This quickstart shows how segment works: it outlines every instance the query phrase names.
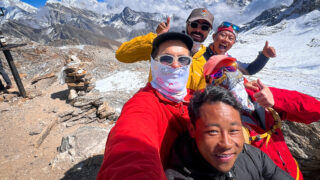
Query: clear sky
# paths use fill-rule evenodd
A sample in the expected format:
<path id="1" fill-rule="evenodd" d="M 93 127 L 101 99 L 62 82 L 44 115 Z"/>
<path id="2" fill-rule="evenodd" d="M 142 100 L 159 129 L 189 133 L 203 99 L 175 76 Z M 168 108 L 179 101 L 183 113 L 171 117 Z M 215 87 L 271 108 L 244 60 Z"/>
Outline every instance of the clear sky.
<path id="1" fill-rule="evenodd" d="M 39 7 L 44 6 L 47 0 L 21 0 L 21 1 L 31 5 L 35 7 Z M 101 2 L 104 0 L 99 0 L 97 1 Z"/>

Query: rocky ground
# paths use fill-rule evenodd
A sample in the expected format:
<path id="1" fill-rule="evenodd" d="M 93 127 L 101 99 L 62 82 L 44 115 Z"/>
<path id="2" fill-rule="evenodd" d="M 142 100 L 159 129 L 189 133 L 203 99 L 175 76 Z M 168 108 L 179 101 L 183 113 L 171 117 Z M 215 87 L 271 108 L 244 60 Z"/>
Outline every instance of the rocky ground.
<path id="1" fill-rule="evenodd" d="M 131 97 L 135 90 L 123 92 L 111 92 L 101 93 L 94 89 L 90 93 L 81 91 L 75 101 L 68 99 L 69 91 L 67 84 L 60 84 L 60 72 L 71 56 L 75 56 L 87 65 L 83 68 L 95 79 L 101 79 L 115 72 L 125 70 L 138 71 L 144 73 L 142 79 L 146 79 L 149 68 L 147 63 L 138 63 L 134 65 L 129 65 L 117 62 L 114 57 L 114 52 L 117 47 L 107 48 L 87 46 L 72 46 L 56 48 L 42 45 L 32 42 L 28 42 L 27 46 L 14 49 L 11 52 L 28 96 L 27 98 L 20 97 L 15 82 L 14 88 L 9 90 L 9 93 L 0 93 L 0 179 L 94 179 L 102 161 L 105 143 L 109 131 L 117 118 L 122 105 Z M 104 103 L 114 111 L 109 117 L 100 118 L 98 113 Z M 9 73 L 6 61 L 2 61 Z M 2 53 L 0 58 L 4 60 Z M 14 83 L 13 77 L 9 74 Z"/>
<path id="2" fill-rule="evenodd" d="M 108 77 L 113 77 L 118 72 L 128 71 L 137 73 L 141 81 L 146 82 L 149 69 L 148 63 L 144 62 L 132 64 L 119 63 L 114 57 L 114 53 L 117 47 L 106 48 L 90 46 L 79 46 L 55 47 L 45 46 L 32 42 L 27 42 L 27 46 L 13 49 L 12 54 L 28 95 L 27 99 L 19 96 L 17 87 L 10 89 L 8 94 L 0 93 L 0 179 L 94 179 L 103 159 L 104 147 L 109 130 L 113 127 L 123 104 L 140 88 L 141 82 L 133 82 L 137 87 L 124 90 L 110 90 L 102 93 L 94 89 L 89 92 L 80 91 L 71 99 L 68 84 L 60 84 L 61 76 L 61 71 L 74 56 L 81 60 L 82 66 L 92 78 L 92 82 Z M 314 123 L 308 126 L 295 123 L 286 123 L 283 128 L 287 136 L 286 139 L 293 153 L 297 158 L 302 168 L 309 177 L 304 179 L 319 179 L 320 161 L 320 123 Z M 123 81 L 123 79 L 113 79 L 113 84 L 118 81 Z M 5 59 L 1 53 L 0 58 Z M 11 71 L 6 67 L 7 72 Z M 10 41 L 15 43 L 14 39 Z"/>

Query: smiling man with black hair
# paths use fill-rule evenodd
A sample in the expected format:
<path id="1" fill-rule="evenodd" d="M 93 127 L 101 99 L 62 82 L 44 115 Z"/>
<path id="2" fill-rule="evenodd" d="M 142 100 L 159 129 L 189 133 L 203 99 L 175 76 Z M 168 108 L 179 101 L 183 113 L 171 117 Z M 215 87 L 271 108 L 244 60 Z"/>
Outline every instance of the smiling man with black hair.
<path id="1" fill-rule="evenodd" d="M 240 115 L 240 106 L 230 92 L 220 87 L 208 86 L 205 90 L 194 95 L 189 105 L 189 114 L 191 122 L 189 128 L 189 132 L 177 140 L 174 146 L 166 173 L 168 180 L 173 180 L 177 179 L 182 180 L 218 180 L 222 179 L 231 180 L 265 180 L 270 179 L 277 180 L 294 180 L 291 176 L 276 166 L 273 162 L 265 153 L 254 147 L 244 143 L 244 137 L 242 131 L 242 125 Z"/>

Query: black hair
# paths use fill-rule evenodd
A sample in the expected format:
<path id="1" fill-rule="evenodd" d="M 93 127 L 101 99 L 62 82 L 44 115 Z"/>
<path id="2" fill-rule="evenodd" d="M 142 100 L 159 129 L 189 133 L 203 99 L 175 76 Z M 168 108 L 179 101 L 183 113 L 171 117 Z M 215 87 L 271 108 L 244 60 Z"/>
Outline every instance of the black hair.
<path id="1" fill-rule="evenodd" d="M 152 49 L 151 56 L 153 59 L 156 58 L 159 52 L 159 49 L 160 45 L 164 43 L 165 42 L 167 41 L 164 41 L 158 45 L 154 45 Z M 190 57 L 191 53 L 191 52 L 188 48 L 189 54 Z M 183 43 L 185 42 L 178 40 L 179 41 Z M 174 41 L 176 40 L 172 40 L 170 41 Z M 166 40 L 169 41 L 171 40 Z"/>
<path id="2" fill-rule="evenodd" d="M 159 46 L 154 45 L 152 49 L 151 56 L 153 59 L 156 58 L 157 54 L 158 55 L 160 43 Z"/>
<path id="3" fill-rule="evenodd" d="M 158 55 L 159 51 L 159 48 L 161 44 L 167 41 L 173 40 L 178 40 L 182 42 L 182 43 L 186 45 L 186 46 L 189 51 L 189 55 L 193 45 L 193 41 L 191 37 L 185 34 L 178 32 L 167 32 L 159 35 L 153 40 L 152 46 L 151 57 L 154 58 Z"/>
<path id="4" fill-rule="evenodd" d="M 217 102 L 222 102 L 226 104 L 231 106 L 240 113 L 241 111 L 241 107 L 238 103 L 237 101 L 229 91 L 224 88 L 211 85 L 208 85 L 203 91 L 199 91 L 195 93 L 195 94 L 191 100 L 189 105 L 188 108 L 189 115 L 191 122 L 191 123 L 195 125 L 196 119 L 197 121 L 200 117 L 200 108 L 203 104 L 207 103 L 208 104 L 213 104 Z"/>

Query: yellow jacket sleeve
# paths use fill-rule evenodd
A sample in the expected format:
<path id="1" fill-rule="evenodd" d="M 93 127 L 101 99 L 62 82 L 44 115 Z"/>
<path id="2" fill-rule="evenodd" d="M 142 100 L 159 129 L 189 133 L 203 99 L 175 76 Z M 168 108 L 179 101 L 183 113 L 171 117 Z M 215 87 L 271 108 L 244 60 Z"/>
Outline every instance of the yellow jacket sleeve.
<path id="1" fill-rule="evenodd" d="M 144 60 L 150 60 L 151 53 L 152 49 L 152 44 L 153 40 L 157 37 L 157 34 L 151 32 L 146 35 L 136 37 L 131 40 L 127 42 L 124 42 L 117 50 L 115 55 L 118 60 L 118 61 L 126 63 L 131 63 Z"/>

